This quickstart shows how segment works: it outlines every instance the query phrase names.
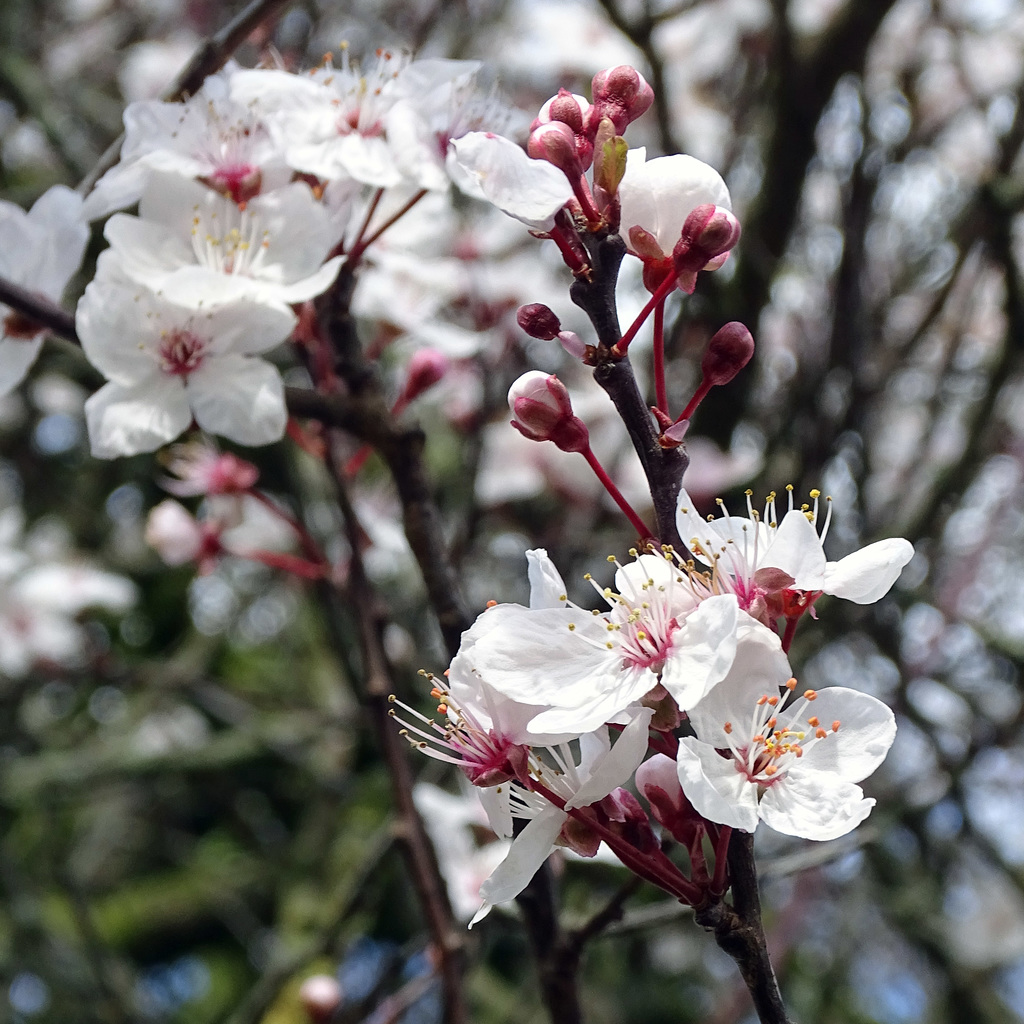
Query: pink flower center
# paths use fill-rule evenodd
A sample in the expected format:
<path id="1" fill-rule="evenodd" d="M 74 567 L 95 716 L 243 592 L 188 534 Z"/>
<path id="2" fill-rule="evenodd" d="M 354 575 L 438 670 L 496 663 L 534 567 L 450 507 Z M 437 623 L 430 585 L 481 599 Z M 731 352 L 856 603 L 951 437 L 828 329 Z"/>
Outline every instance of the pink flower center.
<path id="1" fill-rule="evenodd" d="M 219 193 L 229 198 L 236 203 L 243 204 L 260 193 L 262 182 L 262 174 L 260 168 L 247 163 L 227 163 L 217 168 L 204 182 Z"/>
<path id="2" fill-rule="evenodd" d="M 159 353 L 161 367 L 165 373 L 176 376 L 186 377 L 200 367 L 204 355 L 205 341 L 187 330 L 176 329 L 165 334 L 161 342 Z"/>

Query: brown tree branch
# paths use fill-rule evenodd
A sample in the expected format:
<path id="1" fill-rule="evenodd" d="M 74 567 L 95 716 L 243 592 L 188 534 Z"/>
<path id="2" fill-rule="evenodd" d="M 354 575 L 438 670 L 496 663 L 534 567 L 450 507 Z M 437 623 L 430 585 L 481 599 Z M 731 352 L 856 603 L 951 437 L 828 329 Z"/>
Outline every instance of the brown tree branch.
<path id="1" fill-rule="evenodd" d="M 450 1024 L 463 1024 L 467 1019 L 462 988 L 465 960 L 463 933 L 454 918 L 434 850 L 412 798 L 413 776 L 407 760 L 406 743 L 390 715 L 391 705 L 389 698 L 394 689 L 382 639 L 384 620 L 378 598 L 365 572 L 359 550 L 361 528 L 346 491 L 342 462 L 336 457 L 332 447 L 330 455 L 332 475 L 351 551 L 348 577 L 349 607 L 356 618 L 363 674 L 361 697 L 389 771 L 397 818 L 396 836 L 399 841 L 437 953 L 445 1010 L 444 1020 Z M 320 590 L 334 618 L 342 613 L 337 606 L 337 594 L 327 585 Z"/>
<path id="2" fill-rule="evenodd" d="M 0 302 L 30 320 L 47 328 L 55 334 L 75 344 L 80 344 L 76 329 L 74 316 L 57 303 L 34 293 L 0 276 Z"/>

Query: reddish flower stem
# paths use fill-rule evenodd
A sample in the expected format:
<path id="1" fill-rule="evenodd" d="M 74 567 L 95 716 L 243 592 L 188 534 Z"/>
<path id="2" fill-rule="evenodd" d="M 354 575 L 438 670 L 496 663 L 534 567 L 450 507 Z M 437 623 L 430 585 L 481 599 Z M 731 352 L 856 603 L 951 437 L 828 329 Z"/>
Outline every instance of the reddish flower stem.
<path id="1" fill-rule="evenodd" d="M 677 867 L 659 849 L 656 855 L 646 854 L 634 847 L 594 817 L 585 814 L 581 808 L 566 809 L 564 800 L 535 779 L 530 779 L 531 788 L 557 807 L 595 832 L 630 870 L 668 892 L 687 905 L 694 905 L 702 896 L 700 888 L 684 877 Z"/>
<path id="2" fill-rule="evenodd" d="M 782 647 L 784 652 L 788 653 L 792 643 L 799 620 L 799 616 L 794 617 L 788 617 L 786 621 L 786 626 L 782 642 Z"/>
<path id="3" fill-rule="evenodd" d="M 366 214 L 362 223 L 353 242 L 351 251 L 355 259 L 358 258 L 355 254 L 361 251 L 362 241 L 369 228 L 369 225 L 384 194 L 384 188 L 378 188 L 374 193 L 367 210 Z"/>
<path id="4" fill-rule="evenodd" d="M 297 535 L 302 549 L 308 560 L 326 568 L 328 564 L 326 559 L 316 542 L 299 520 L 278 505 L 262 492 L 255 490 L 245 492 L 262 504 L 275 515 L 289 525 Z"/>
<path id="5" fill-rule="evenodd" d="M 691 418 L 693 413 L 710 390 L 712 385 L 702 380 L 696 391 L 684 410 L 678 418 L 676 422 Z"/>
<path id="6" fill-rule="evenodd" d="M 728 850 L 732 832 L 732 827 L 723 825 L 720 829 L 719 835 L 715 846 L 715 866 L 711 886 L 712 892 L 717 895 L 723 895 L 728 887 Z"/>
<path id="7" fill-rule="evenodd" d="M 668 296 L 676 287 L 676 277 L 670 274 L 665 279 L 634 321 L 620 339 L 612 348 L 612 353 L 615 357 L 620 358 L 625 355 L 629 345 L 646 320 L 655 309 L 666 300 Z"/>
<path id="8" fill-rule="evenodd" d="M 579 202 L 589 226 L 598 226 L 602 221 L 602 216 L 596 205 L 585 177 L 581 176 L 575 180 L 569 179 L 576 198 Z"/>
<path id="9" fill-rule="evenodd" d="M 663 300 L 654 308 L 654 371 L 657 408 L 667 415 L 668 411 L 667 391 L 665 378 L 664 323 L 665 301 Z"/>
<path id="10" fill-rule="evenodd" d="M 590 447 L 588 446 L 582 453 L 595 474 L 637 531 L 640 540 L 653 540 L 654 536 L 622 494 L 604 469 Z"/>
<path id="11" fill-rule="evenodd" d="M 298 556 L 259 549 L 242 552 L 230 552 L 236 556 L 259 562 L 273 568 L 288 572 L 306 579 L 312 580 L 325 578 L 328 573 L 328 566 L 322 562 L 315 562 Z"/>

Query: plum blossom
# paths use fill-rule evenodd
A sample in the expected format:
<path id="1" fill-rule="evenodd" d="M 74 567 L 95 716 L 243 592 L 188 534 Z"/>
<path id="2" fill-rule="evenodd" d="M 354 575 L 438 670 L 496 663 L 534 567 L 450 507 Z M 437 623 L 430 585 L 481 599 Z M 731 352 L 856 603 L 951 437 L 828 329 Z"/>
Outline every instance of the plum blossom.
<path id="1" fill-rule="evenodd" d="M 508 215 L 539 231 L 546 231 L 553 227 L 555 214 L 573 198 L 573 189 L 567 178 L 558 168 L 544 160 L 531 159 L 518 145 L 503 137 L 489 132 L 470 132 L 461 138 L 452 140 L 449 170 L 456 185 L 469 196 L 487 201 Z"/>
<path id="2" fill-rule="evenodd" d="M 626 713 L 627 724 L 613 745 L 605 727 L 579 737 L 579 763 L 575 759 L 571 747 L 565 743 L 550 746 L 530 753 L 530 785 L 540 786 L 555 798 L 556 803 L 543 793 L 516 783 L 497 787 L 506 801 L 485 803 L 491 826 L 500 837 L 512 837 L 512 818 L 525 820 L 529 823 L 513 840 L 507 855 L 480 888 L 480 895 L 484 902 L 470 923 L 470 928 L 485 916 L 494 905 L 512 900 L 521 892 L 557 845 L 569 845 L 578 852 L 593 856 L 598 845 L 594 837 L 583 838 L 568 831 L 571 810 L 586 807 L 606 798 L 630 779 L 648 750 L 648 725 L 653 712 L 650 708 L 633 707 Z"/>
<path id="3" fill-rule="evenodd" d="M 319 295 L 334 281 L 341 264 L 341 256 L 325 261 L 341 230 L 304 182 L 297 182 L 247 201 L 245 208 L 199 183 L 173 174 L 153 173 L 140 200 L 139 217 L 116 213 L 106 224 L 105 234 L 124 274 L 136 282 L 164 292 L 169 299 L 190 305 L 248 299 L 270 305 L 299 303 Z"/>
<path id="4" fill-rule="evenodd" d="M 685 795 L 700 814 L 712 821 L 753 833 L 759 818 L 778 832 L 815 840 L 829 840 L 846 834 L 867 817 L 874 804 L 857 785 L 882 763 L 895 736 L 896 724 L 892 712 L 876 698 L 842 686 L 816 692 L 809 689 L 787 702 L 797 685 L 793 678 L 780 685 L 781 661 L 763 656 L 766 631 L 742 645 L 730 674 L 687 713 L 696 736 L 681 739 L 677 757 L 678 775 Z"/>
<path id="5" fill-rule="evenodd" d="M 110 381 L 86 402 L 86 416 L 93 456 L 110 458 L 158 449 L 188 429 L 194 419 L 202 428 L 243 444 L 262 446 L 282 437 L 287 419 L 281 376 L 275 367 L 257 356 L 287 339 L 296 321 L 290 310 L 240 300 L 200 309 L 182 305 L 123 279 L 117 257 L 103 253 L 96 279 L 88 286 L 77 310 L 76 323 L 85 355 Z"/>
<path id="6" fill-rule="evenodd" d="M 595 586 L 610 611 L 592 612 L 566 602 L 554 606 L 526 608 L 516 604 L 500 604 L 487 609 L 464 636 L 459 656 L 495 690 L 514 701 L 546 708 L 527 723 L 531 735 L 568 731 L 587 732 L 616 719 L 626 708 L 653 690 L 662 697 L 666 691 L 684 711 L 727 674 L 736 653 L 736 635 L 739 609 L 734 595 L 711 595 L 701 581 L 661 555 L 638 555 L 632 563 L 616 564 L 615 589 Z M 549 559 L 537 555 L 537 563 L 548 569 Z"/>
<path id="7" fill-rule="evenodd" d="M 913 546 L 903 538 L 890 538 L 873 543 L 835 562 L 827 561 L 823 547 L 832 514 L 831 499 L 827 499 L 828 510 L 819 535 L 818 528 L 820 491 L 810 491 L 813 504 L 794 509 L 793 489 L 788 487 L 789 508 L 780 524 L 777 519 L 774 493 L 768 497 L 763 516 L 754 509 L 747 491 L 748 517 L 728 515 L 707 521 L 697 514 L 685 489 L 680 492 L 677 526 L 681 538 L 702 563 L 711 567 L 717 589 L 735 593 L 742 607 L 758 618 L 776 619 L 780 614 L 801 614 L 822 592 L 860 604 L 876 603 L 888 592 L 914 554 Z"/>
<path id="8" fill-rule="evenodd" d="M 230 70 L 207 77 L 200 90 L 184 102 L 140 101 L 129 104 L 124 113 L 125 134 L 119 162 L 101 177 L 84 201 L 83 214 L 90 221 L 139 201 L 153 172 L 168 172 L 199 180 L 236 202 L 244 202 L 258 194 L 287 184 L 293 173 L 284 160 L 279 127 L 261 112 L 256 102 L 241 103 L 230 96 Z"/>
<path id="9" fill-rule="evenodd" d="M 70 279 L 79 268 L 89 236 L 88 228 L 82 216 L 82 200 L 78 194 L 65 186 L 59 185 L 51 188 L 39 198 L 28 212 L 13 203 L 0 200 L 0 276 L 46 298 L 59 302 Z M 45 336 L 45 328 L 0 303 L 0 395 L 6 394 L 21 382 L 39 354 Z"/>

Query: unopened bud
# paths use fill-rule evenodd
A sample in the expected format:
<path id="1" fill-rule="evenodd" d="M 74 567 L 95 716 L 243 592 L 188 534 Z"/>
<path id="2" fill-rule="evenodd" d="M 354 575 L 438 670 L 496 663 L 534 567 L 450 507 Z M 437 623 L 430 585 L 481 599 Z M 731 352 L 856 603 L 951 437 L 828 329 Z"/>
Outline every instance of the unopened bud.
<path id="1" fill-rule="evenodd" d="M 621 65 L 597 73 L 592 80 L 592 107 L 587 119 L 595 132 L 601 117 L 608 117 L 614 122 L 616 134 L 622 135 L 628 125 L 642 115 L 653 104 L 654 94 L 650 86 L 636 69 L 628 65 Z"/>
<path id="2" fill-rule="evenodd" d="M 435 349 L 425 348 L 416 351 L 410 359 L 407 369 L 407 377 L 403 395 L 406 401 L 410 401 L 439 382 L 449 370 L 449 360 L 443 353 Z"/>
<path id="3" fill-rule="evenodd" d="M 582 169 L 586 170 L 591 164 L 594 154 L 594 144 L 592 138 L 586 131 L 587 117 L 591 105 L 583 96 L 571 93 L 562 87 L 556 95 L 545 102 L 531 126 L 531 132 L 540 126 L 552 122 L 565 123 L 573 133 L 576 150 Z"/>
<path id="4" fill-rule="evenodd" d="M 564 123 L 575 133 L 583 132 L 584 118 L 590 108 L 590 104 L 585 97 L 571 93 L 564 88 L 560 88 L 557 95 L 547 100 L 540 109 L 538 116 L 531 129 L 541 124 L 557 121 Z"/>
<path id="5" fill-rule="evenodd" d="M 329 975 L 314 975 L 304 981 L 299 990 L 299 1001 L 312 1024 L 327 1024 L 331 1019 L 342 1002 L 343 991 L 337 979 Z"/>
<path id="6" fill-rule="evenodd" d="M 736 375 L 750 360 L 754 351 L 754 341 L 750 332 L 741 322 L 730 322 L 725 325 L 714 335 L 709 343 L 701 364 L 703 383 L 712 386 L 723 385 L 732 380 Z"/>
<path id="7" fill-rule="evenodd" d="M 710 204 L 702 204 L 694 209 L 687 217 L 682 229 L 681 235 L 673 250 L 673 258 L 680 270 L 702 270 L 712 261 L 731 250 L 737 243 L 741 234 L 740 223 L 731 212 L 723 207 Z"/>
<path id="8" fill-rule="evenodd" d="M 710 204 L 703 204 L 697 207 L 686 217 L 680 237 L 673 250 L 672 256 L 681 288 L 688 293 L 692 293 L 696 285 L 696 276 L 699 271 L 717 269 L 724 263 L 729 251 L 734 247 L 740 238 L 741 230 L 739 222 L 732 213 L 723 207 Z"/>
<path id="9" fill-rule="evenodd" d="M 514 382 L 508 394 L 508 403 L 513 415 L 512 425 L 525 436 L 536 441 L 551 440 L 563 451 L 583 452 L 589 448 L 589 436 L 586 426 L 573 412 L 568 392 L 564 385 L 556 376 L 537 371 L 529 371 Z"/>
<path id="10" fill-rule="evenodd" d="M 552 121 L 540 125 L 531 132 L 527 145 L 527 152 L 531 158 L 545 160 L 562 170 L 571 181 L 577 180 L 584 171 L 577 149 L 575 136 L 569 126 L 560 121 Z"/>
<path id="11" fill-rule="evenodd" d="M 558 316 L 547 306 L 540 303 L 532 303 L 521 306 L 517 312 L 517 323 L 531 337 L 542 340 L 552 340 L 557 337 L 561 329 L 561 325 Z"/>

